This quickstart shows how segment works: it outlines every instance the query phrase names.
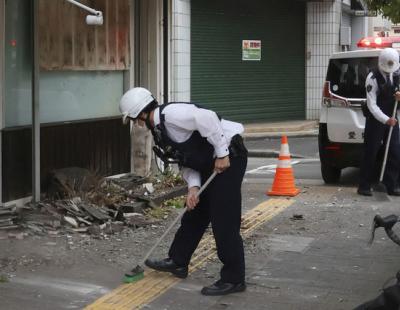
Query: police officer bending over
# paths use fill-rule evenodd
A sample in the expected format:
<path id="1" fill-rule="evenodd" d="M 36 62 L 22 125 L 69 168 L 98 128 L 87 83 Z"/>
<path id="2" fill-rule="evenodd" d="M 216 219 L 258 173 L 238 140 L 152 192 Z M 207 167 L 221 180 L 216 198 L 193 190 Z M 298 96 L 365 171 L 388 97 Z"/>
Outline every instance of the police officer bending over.
<path id="1" fill-rule="evenodd" d="M 247 152 L 240 135 L 244 130 L 241 124 L 222 119 L 214 112 L 191 103 L 173 102 L 159 106 L 152 94 L 146 89 L 137 87 L 130 90 L 123 95 L 120 104 L 120 109 L 125 123 L 130 119 L 140 126 L 146 125 L 153 135 L 158 156 L 171 158 L 177 161 L 181 167 L 183 177 L 188 185 L 188 192 L 186 200 L 187 212 L 183 215 L 181 224 L 169 249 L 168 258 L 157 260 L 148 259 L 145 263 L 148 267 L 160 271 L 169 272 L 180 278 L 186 278 L 188 274 L 188 267 L 191 257 L 210 222 L 216 242 L 218 256 L 223 264 L 220 274 L 220 280 L 209 286 L 202 288 L 201 293 L 205 295 L 223 295 L 245 290 L 245 264 L 243 244 L 240 233 L 241 213 L 241 186 L 247 163 Z M 215 170 L 218 174 L 198 199 L 196 194 L 201 186 Z"/>
<path id="2" fill-rule="evenodd" d="M 369 73 L 366 80 L 367 104 L 365 111 L 366 120 L 364 136 L 364 152 L 361 164 L 360 179 L 358 194 L 368 196 L 372 196 L 371 187 L 378 151 L 387 138 L 390 126 L 393 126 L 393 130 L 389 148 L 387 163 L 383 180 L 389 195 L 400 196 L 399 184 L 397 183 L 400 163 L 399 127 L 397 125 L 397 117 L 393 118 L 392 115 L 395 103 L 395 100 L 400 100 L 400 92 L 398 91 L 399 81 L 399 76 L 393 73 L 399 69 L 399 54 L 394 48 L 386 48 L 380 52 L 378 60 L 378 68 Z"/>

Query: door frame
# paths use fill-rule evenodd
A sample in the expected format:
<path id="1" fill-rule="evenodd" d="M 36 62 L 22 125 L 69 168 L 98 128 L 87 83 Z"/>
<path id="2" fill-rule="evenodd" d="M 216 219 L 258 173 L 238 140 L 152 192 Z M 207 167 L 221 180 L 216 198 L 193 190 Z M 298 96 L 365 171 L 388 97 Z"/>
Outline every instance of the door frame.
<path id="1" fill-rule="evenodd" d="M 139 86 L 144 87 L 150 90 L 159 103 L 164 103 L 168 97 L 168 83 L 165 79 L 168 75 L 168 56 L 164 55 L 169 48 L 165 46 L 169 31 L 164 28 L 169 26 L 164 19 L 164 15 L 169 9 L 168 0 L 131 0 L 130 46 L 131 54 L 131 65 L 129 75 L 129 80 L 125 85 L 125 90 L 130 88 Z M 150 172 L 152 168 L 152 138 L 150 133 L 133 126 L 131 128 L 131 172 L 142 174 Z M 166 16 L 167 21 L 170 16 Z M 165 8 L 166 3 L 168 7 Z"/>
<path id="2" fill-rule="evenodd" d="M 139 37 L 137 41 L 139 44 L 140 55 L 139 56 L 140 61 L 139 68 L 135 68 L 139 71 L 139 85 L 148 88 L 158 100 L 162 104 L 164 81 L 164 64 L 164 53 L 163 42 L 164 38 L 163 23 L 163 0 L 140 0 L 140 6 Z"/>
<path id="3" fill-rule="evenodd" d="M 168 39 L 170 36 L 170 27 L 169 22 L 171 15 L 171 0 L 130 0 L 130 50 L 131 64 L 129 70 L 124 78 L 124 91 L 139 86 L 148 88 L 158 100 L 161 103 L 165 102 L 164 98 L 168 98 L 169 93 L 170 67 L 170 53 L 171 47 Z"/>

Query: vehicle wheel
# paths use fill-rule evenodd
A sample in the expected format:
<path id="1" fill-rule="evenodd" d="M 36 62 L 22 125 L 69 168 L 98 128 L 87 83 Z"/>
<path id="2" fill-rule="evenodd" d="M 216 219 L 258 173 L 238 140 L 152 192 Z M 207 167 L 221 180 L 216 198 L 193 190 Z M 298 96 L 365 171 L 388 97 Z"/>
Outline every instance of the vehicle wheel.
<path id="1" fill-rule="evenodd" d="M 341 173 L 341 169 L 329 165 L 322 162 L 321 163 L 321 171 L 322 177 L 325 183 L 329 184 L 338 183 L 340 179 Z"/>

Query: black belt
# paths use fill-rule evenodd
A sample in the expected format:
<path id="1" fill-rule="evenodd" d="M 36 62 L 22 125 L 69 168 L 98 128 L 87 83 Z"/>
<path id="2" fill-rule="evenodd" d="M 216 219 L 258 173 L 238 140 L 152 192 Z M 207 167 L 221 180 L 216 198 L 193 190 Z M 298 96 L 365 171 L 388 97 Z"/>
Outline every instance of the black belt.
<path id="1" fill-rule="evenodd" d="M 230 155 L 234 157 L 243 157 L 247 156 L 248 152 L 247 148 L 245 147 L 243 139 L 241 135 L 237 134 L 236 135 L 232 137 L 229 148 Z"/>

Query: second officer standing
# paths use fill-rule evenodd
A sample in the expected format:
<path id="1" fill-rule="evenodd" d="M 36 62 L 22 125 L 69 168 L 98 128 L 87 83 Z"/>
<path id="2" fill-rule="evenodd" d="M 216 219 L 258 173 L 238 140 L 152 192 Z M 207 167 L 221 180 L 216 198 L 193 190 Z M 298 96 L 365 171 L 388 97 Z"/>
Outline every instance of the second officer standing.
<path id="1" fill-rule="evenodd" d="M 399 76 L 392 74 L 400 68 L 398 52 L 392 48 L 386 48 L 380 52 L 378 60 L 378 68 L 369 73 L 366 80 L 367 106 L 365 110 L 366 118 L 364 137 L 364 151 L 361 163 L 360 177 L 360 181 L 357 193 L 368 197 L 372 195 L 371 186 L 374 176 L 374 168 L 376 168 L 377 154 L 383 143 L 386 143 L 390 126 L 393 127 L 386 167 L 383 182 L 386 186 L 389 195 L 400 196 L 400 189 L 397 181 L 400 167 L 400 153 L 399 130 L 397 117 L 392 117 L 395 104 L 395 100 L 400 100 L 400 93 L 398 90 L 399 80 Z"/>

